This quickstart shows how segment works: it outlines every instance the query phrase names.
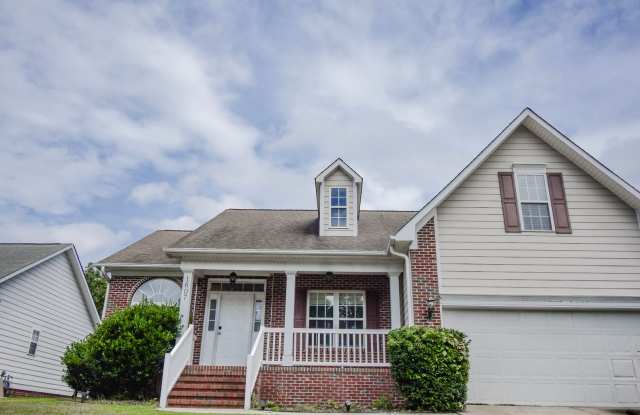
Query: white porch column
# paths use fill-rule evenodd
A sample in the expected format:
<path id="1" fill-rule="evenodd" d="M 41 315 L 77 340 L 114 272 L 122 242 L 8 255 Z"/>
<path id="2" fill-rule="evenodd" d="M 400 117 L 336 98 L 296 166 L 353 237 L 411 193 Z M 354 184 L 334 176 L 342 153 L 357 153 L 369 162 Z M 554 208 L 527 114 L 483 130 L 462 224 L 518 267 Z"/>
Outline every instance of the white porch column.
<path id="1" fill-rule="evenodd" d="M 191 307 L 191 303 L 193 283 L 193 270 L 183 271 L 183 277 L 181 294 L 180 305 L 180 333 L 182 333 L 188 328 L 189 324 L 189 320 Z"/>
<path id="2" fill-rule="evenodd" d="M 295 302 L 296 272 L 286 272 L 286 292 L 285 313 L 284 336 L 283 365 L 293 365 L 293 332 L 294 324 Z"/>
<path id="3" fill-rule="evenodd" d="M 400 272 L 391 272 L 387 274 L 389 278 L 390 295 L 391 317 L 391 328 L 393 329 L 401 327 L 400 300 L 400 289 L 399 280 Z"/>

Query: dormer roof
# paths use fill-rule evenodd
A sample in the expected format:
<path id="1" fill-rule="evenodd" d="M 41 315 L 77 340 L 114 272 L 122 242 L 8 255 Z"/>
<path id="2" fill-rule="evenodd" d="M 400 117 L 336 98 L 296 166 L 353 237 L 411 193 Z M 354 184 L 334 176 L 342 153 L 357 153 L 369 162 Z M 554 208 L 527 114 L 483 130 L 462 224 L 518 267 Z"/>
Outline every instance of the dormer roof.
<path id="1" fill-rule="evenodd" d="M 339 169 L 341 170 L 353 180 L 357 188 L 357 201 L 356 199 L 358 217 L 359 217 L 361 204 L 363 177 L 340 158 L 338 158 L 322 170 L 315 178 L 315 183 L 317 206 L 319 212 L 321 200 L 320 195 L 320 188 L 326 177 L 333 173 Z"/>

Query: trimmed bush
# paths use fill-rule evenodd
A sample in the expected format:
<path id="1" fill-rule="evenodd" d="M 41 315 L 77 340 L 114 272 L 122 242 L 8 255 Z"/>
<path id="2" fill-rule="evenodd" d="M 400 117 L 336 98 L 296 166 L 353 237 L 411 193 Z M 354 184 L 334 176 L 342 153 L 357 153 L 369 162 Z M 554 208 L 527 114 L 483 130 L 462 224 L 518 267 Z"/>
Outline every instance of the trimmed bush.
<path id="1" fill-rule="evenodd" d="M 463 333 L 452 329 L 410 326 L 394 330 L 389 333 L 387 346 L 392 373 L 410 409 L 438 412 L 453 412 L 463 410 L 466 399 L 469 370 L 469 342 Z"/>
<path id="2" fill-rule="evenodd" d="M 175 343 L 179 325 L 179 312 L 177 307 L 148 304 L 136 305 L 114 313 L 102 322 L 95 332 L 83 340 L 72 344 L 68 347 L 62 359 L 65 369 L 63 380 L 77 391 L 88 391 L 92 396 L 103 398 L 148 399 L 157 396 L 157 384 L 160 377 L 165 353 L 171 350 Z"/>

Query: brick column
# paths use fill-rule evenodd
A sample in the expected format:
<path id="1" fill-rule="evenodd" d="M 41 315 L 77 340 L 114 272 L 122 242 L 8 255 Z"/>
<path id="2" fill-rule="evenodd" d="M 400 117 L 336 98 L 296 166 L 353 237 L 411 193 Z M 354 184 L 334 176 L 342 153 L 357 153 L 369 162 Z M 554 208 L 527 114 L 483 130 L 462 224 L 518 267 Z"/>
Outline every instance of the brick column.
<path id="1" fill-rule="evenodd" d="M 411 250 L 409 254 L 411 262 L 413 303 L 414 317 L 414 324 L 428 326 L 441 326 L 441 310 L 439 298 L 439 292 L 437 262 L 435 230 L 435 224 L 433 218 L 417 233 L 417 242 L 418 248 Z M 429 311 L 428 306 L 429 300 L 433 300 L 434 304 L 431 319 L 428 318 Z"/>

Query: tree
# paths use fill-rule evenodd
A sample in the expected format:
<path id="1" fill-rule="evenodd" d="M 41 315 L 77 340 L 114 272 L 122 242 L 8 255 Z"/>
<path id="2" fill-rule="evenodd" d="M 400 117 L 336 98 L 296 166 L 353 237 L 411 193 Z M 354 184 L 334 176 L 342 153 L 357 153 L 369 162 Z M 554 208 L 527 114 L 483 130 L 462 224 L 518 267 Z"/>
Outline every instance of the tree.
<path id="1" fill-rule="evenodd" d="M 86 280 L 96 307 L 99 313 L 101 313 L 104 304 L 106 291 L 107 287 L 107 281 L 103 278 L 98 270 L 90 263 L 86 268 L 84 272 Z"/>

